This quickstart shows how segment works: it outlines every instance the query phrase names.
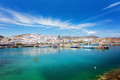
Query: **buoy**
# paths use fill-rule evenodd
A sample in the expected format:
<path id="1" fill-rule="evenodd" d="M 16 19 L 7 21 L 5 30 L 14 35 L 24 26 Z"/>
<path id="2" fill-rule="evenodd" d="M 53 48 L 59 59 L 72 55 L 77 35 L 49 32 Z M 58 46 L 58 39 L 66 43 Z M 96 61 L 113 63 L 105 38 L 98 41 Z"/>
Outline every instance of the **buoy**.
<path id="1" fill-rule="evenodd" d="M 34 58 L 35 62 L 37 59 L 38 58 Z"/>
<path id="2" fill-rule="evenodd" d="M 96 67 L 93 68 L 96 70 Z"/>

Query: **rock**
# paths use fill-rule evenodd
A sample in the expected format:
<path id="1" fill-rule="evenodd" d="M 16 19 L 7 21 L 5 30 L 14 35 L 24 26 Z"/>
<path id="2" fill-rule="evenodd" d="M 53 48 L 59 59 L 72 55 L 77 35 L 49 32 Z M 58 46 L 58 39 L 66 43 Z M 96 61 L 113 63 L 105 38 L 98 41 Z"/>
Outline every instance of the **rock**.
<path id="1" fill-rule="evenodd" d="M 120 69 L 114 69 L 116 70 L 112 70 L 106 73 L 101 76 L 100 75 L 98 80 L 120 80 Z"/>

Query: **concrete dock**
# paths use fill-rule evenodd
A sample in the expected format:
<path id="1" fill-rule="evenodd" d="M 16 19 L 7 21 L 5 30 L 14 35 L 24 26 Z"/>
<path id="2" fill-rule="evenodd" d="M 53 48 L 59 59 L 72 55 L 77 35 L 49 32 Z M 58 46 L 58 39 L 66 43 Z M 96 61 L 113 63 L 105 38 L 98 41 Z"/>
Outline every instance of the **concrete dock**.
<path id="1" fill-rule="evenodd" d="M 109 47 L 107 46 L 96 46 L 93 48 L 98 49 L 109 49 Z"/>

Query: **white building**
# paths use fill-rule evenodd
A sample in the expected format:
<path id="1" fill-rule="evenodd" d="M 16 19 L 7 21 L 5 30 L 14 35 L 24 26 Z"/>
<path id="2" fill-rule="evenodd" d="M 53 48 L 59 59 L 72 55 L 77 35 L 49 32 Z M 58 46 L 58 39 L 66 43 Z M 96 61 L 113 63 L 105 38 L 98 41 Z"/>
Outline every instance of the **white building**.
<path id="1" fill-rule="evenodd" d="M 48 42 L 52 40 L 57 40 L 57 37 L 55 36 L 49 36 L 38 34 L 25 34 L 23 35 L 13 36 L 11 37 L 7 37 L 1 40 L 1 43 L 6 44 L 14 43 L 14 44 L 18 43 L 27 44 L 33 44 L 40 43 L 44 43 Z"/>

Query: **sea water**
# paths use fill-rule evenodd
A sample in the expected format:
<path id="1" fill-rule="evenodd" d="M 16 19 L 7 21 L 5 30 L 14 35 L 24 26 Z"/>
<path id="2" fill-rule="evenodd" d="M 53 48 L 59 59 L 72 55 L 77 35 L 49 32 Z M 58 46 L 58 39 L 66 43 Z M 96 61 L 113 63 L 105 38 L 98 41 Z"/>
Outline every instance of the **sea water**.
<path id="1" fill-rule="evenodd" d="M 110 48 L 105 50 L 91 49 L 87 49 L 61 48 L 33 48 L 35 47 L 27 48 L 10 48 L 0 49 L 0 80 L 97 80 L 99 75 L 101 75 L 108 71 L 116 68 L 120 68 L 120 46 L 109 46 Z M 34 62 L 34 58 L 37 58 L 36 62 L 35 60 Z"/>

